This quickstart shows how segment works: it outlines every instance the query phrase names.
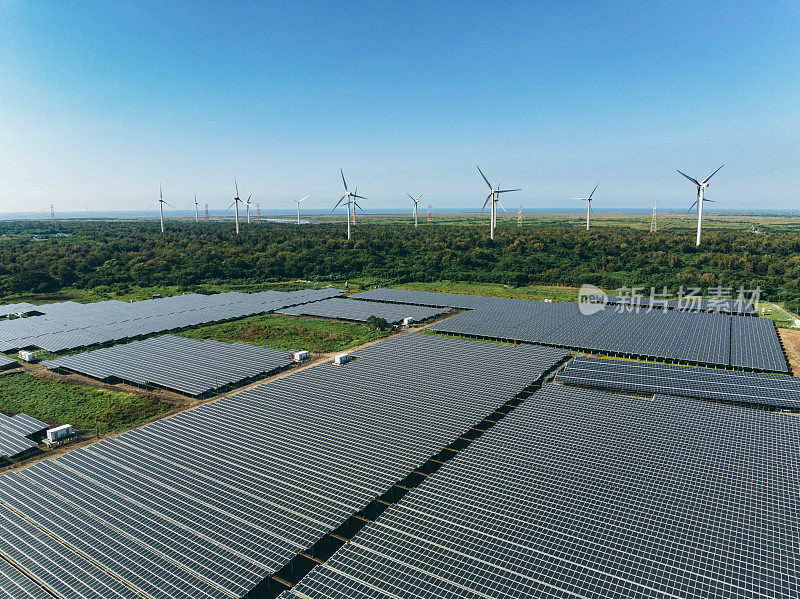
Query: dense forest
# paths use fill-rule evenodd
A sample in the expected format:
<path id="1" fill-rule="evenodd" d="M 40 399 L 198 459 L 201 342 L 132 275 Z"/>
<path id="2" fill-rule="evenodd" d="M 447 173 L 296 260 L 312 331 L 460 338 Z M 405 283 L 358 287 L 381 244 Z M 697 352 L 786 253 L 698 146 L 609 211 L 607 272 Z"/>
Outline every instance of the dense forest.
<path id="1" fill-rule="evenodd" d="M 164 236 L 153 222 L 99 222 L 63 221 L 53 224 L 46 222 L 0 222 L 0 296 L 54 292 L 66 287 L 91 288 L 105 286 L 122 292 L 129 286 L 179 285 L 188 289 L 201 283 L 262 282 L 295 279 L 339 281 L 367 277 L 385 283 L 419 281 L 456 280 L 505 283 L 513 285 L 544 284 L 580 285 L 588 282 L 609 289 L 635 285 L 675 290 L 680 286 L 762 288 L 762 298 L 787 302 L 787 307 L 800 310 L 800 233 L 752 233 L 723 230 L 704 231 L 703 246 L 696 248 L 691 230 L 653 233 L 625 228 L 600 228 L 590 231 L 576 227 L 500 227 L 493 242 L 484 226 L 420 226 L 359 223 L 350 242 L 345 239 L 345 224 L 336 223 L 299 226 L 265 223 L 246 226 L 238 237 L 230 223 L 170 222 Z"/>

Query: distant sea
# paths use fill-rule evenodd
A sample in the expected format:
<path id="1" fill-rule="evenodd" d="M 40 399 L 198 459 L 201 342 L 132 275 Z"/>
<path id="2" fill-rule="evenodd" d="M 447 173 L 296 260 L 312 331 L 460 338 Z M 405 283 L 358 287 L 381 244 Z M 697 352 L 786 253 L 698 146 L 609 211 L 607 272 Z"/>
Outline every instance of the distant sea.
<path id="1" fill-rule="evenodd" d="M 90 220 L 107 219 L 148 219 L 159 218 L 159 212 L 155 210 L 133 211 L 102 211 L 55 211 L 55 219 L 86 219 Z M 797 211 L 783 210 L 751 210 L 715 209 L 709 213 L 716 214 L 755 216 L 783 216 L 800 215 Z M 36 212 L 0 212 L 0 220 L 50 220 L 50 211 L 38 211 Z M 296 222 L 291 210 L 279 210 L 261 209 L 261 220 L 273 222 Z M 433 207 L 433 217 L 449 215 L 480 215 L 480 211 L 473 208 L 437 208 Z M 522 210 L 524 214 L 585 214 L 585 210 L 575 209 L 530 208 Z M 621 209 L 597 209 L 594 214 L 620 214 L 643 215 L 650 214 L 651 210 Z M 411 214 L 410 209 L 368 209 L 363 212 L 367 215 L 394 215 Z M 164 213 L 165 219 L 189 219 L 194 217 L 194 210 L 171 210 Z M 209 210 L 209 217 L 213 219 L 233 219 L 233 212 L 222 210 Z M 303 210 L 302 218 L 318 216 L 331 216 L 330 210 Z M 659 209 L 659 214 L 687 214 L 686 210 L 677 208 Z M 419 218 L 423 221 L 426 217 L 426 212 L 420 209 Z M 342 210 L 338 215 L 343 217 L 346 211 Z M 240 220 L 246 220 L 246 216 L 240 215 Z M 517 211 L 507 213 L 513 216 Z M 251 214 L 251 219 L 255 219 L 255 215 Z M 201 219 L 205 214 L 201 211 Z"/>

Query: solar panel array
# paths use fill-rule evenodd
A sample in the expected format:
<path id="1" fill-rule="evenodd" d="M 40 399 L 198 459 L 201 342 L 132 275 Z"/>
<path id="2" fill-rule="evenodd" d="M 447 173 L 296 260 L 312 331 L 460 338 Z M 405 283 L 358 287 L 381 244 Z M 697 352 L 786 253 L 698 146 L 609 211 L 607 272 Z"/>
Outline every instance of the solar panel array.
<path id="1" fill-rule="evenodd" d="M 211 340 L 199 340 L 169 335 L 166 335 L 41 362 L 49 368 L 64 368 L 99 379 L 116 379 L 143 386 L 155 385 L 190 395 L 197 396 L 223 387 L 266 374 L 291 364 L 292 360 L 288 351 L 262 347 L 241 343 L 230 344 Z"/>
<path id="2" fill-rule="evenodd" d="M 309 290 L 290 292 L 268 291 L 250 294 L 231 292 L 213 295 L 190 294 L 128 303 L 115 300 L 85 304 L 70 302 L 43 305 L 37 308 L 44 315 L 0 321 L 0 352 L 34 346 L 54 352 L 121 340 L 223 320 L 258 314 L 307 302 L 316 301 L 340 295 L 342 291 L 337 289 Z"/>
<path id="3" fill-rule="evenodd" d="M 513 341 L 523 341 L 634 357 L 672 360 L 704 365 L 725 366 L 731 365 L 763 371 L 788 372 L 788 365 L 773 323 L 768 319 L 674 310 L 617 311 L 608 307 L 593 314 L 582 314 L 579 304 L 571 302 L 548 302 L 387 289 L 375 289 L 352 296 L 356 298 L 395 302 L 406 302 L 418 305 L 449 306 L 470 309 L 429 327 L 436 331 Z"/>
<path id="4" fill-rule="evenodd" d="M 434 308 L 410 305 L 401 305 L 390 303 L 370 301 L 363 301 L 341 298 L 329 299 L 293 307 L 277 310 L 279 314 L 301 315 L 357 321 L 366 321 L 368 317 L 373 316 L 385 319 L 390 325 L 400 322 L 407 317 L 411 317 L 417 322 L 423 321 L 438 315 L 448 312 L 450 308 Z"/>
<path id="5" fill-rule="evenodd" d="M 0 556 L 34 576 L 45 567 L 40 554 L 52 546 L 67 553 L 68 570 L 87 580 L 100 568 L 138 592 L 158 598 L 240 597 L 364 507 L 567 356 L 565 350 L 528 345 L 515 347 L 421 334 L 405 334 L 359 350 L 355 360 L 342 365 L 320 364 L 277 380 L 40 463 L 17 473 L 0 475 L 0 515 L 13 519 L 18 512 L 47 537 L 0 547 Z M 67 582 L 49 581 L 57 593 L 71 595 Z M 104 597 L 125 596 L 117 589 L 105 590 Z M 0 594 L 9 589 L 0 577 Z"/>
<path id="6" fill-rule="evenodd" d="M 783 375 L 737 371 L 730 371 L 684 366 L 646 363 L 583 357 L 577 357 L 573 362 L 557 373 L 556 380 L 564 383 L 601 388 L 653 394 L 657 393 L 751 405 L 793 409 L 800 409 L 800 378 Z"/>
<path id="7" fill-rule="evenodd" d="M 37 443 L 33 441 L 28 437 L 42 432 L 48 428 L 47 424 L 25 414 L 20 414 L 10 417 L 0 413 L 0 458 L 10 458 L 15 457 L 36 447 Z"/>
<path id="8" fill-rule="evenodd" d="M 17 414 L 10 417 L 0 413 L 0 428 L 4 428 L 13 431 L 22 436 L 31 436 L 42 432 L 49 428 L 47 424 L 26 414 Z"/>
<path id="9" fill-rule="evenodd" d="M 0 370 L 18 366 L 19 365 L 18 361 L 8 357 L 0 354 Z"/>
<path id="10" fill-rule="evenodd" d="M 688 298 L 679 300 L 663 299 L 647 297 L 621 296 L 606 296 L 605 303 L 621 306 L 629 309 L 638 306 L 645 308 L 662 309 L 703 312 L 757 316 L 757 311 L 750 301 L 743 299 L 731 299 L 721 298 L 717 300 L 705 299 L 692 299 Z"/>
<path id="11" fill-rule="evenodd" d="M 22 313 L 27 313 L 39 310 L 38 306 L 25 302 L 19 302 L 19 303 L 0 305 L 0 318 L 11 316 Z"/>
<path id="12" fill-rule="evenodd" d="M 800 423 L 796 416 L 658 395 L 654 401 L 556 385 L 545 385 L 511 414 L 356 535 L 330 559 L 316 568 L 280 599 L 328 599 L 434 597 L 438 599 L 607 598 L 643 598 L 735 597 L 751 599 L 790 599 L 799 594 L 800 530 L 796 502 L 800 491 Z"/>

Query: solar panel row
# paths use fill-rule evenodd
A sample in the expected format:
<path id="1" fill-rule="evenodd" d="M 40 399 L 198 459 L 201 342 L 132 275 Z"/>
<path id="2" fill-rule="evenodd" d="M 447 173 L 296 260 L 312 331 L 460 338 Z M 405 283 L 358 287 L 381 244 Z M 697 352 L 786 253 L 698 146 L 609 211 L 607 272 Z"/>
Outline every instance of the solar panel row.
<path id="1" fill-rule="evenodd" d="M 268 291 L 250 294 L 232 292 L 213 295 L 192 294 L 128 303 L 115 300 L 85 304 L 70 302 L 43 305 L 37 308 L 45 314 L 39 316 L 0 321 L 0 352 L 32 346 L 55 352 L 125 339 L 212 322 L 267 312 L 294 305 L 338 296 L 343 292 L 337 289 L 309 290 L 291 292 Z"/>
<path id="2" fill-rule="evenodd" d="M 727 371 L 685 366 L 643 363 L 584 357 L 578 357 L 556 375 L 556 380 L 564 383 L 601 388 L 639 392 L 645 394 L 657 393 L 777 408 L 800 409 L 800 378 L 781 375 L 735 371 Z"/>
<path id="3" fill-rule="evenodd" d="M 19 302 L 19 303 L 0 305 L 0 318 L 20 314 L 26 314 L 38 310 L 38 306 L 25 302 Z"/>
<path id="4" fill-rule="evenodd" d="M 624 306 L 629 309 L 638 306 L 643 307 L 664 308 L 672 310 L 704 312 L 757 316 L 757 311 L 750 301 L 742 299 L 727 299 L 723 298 L 718 300 L 700 299 L 689 299 L 675 300 L 646 297 L 622 296 L 606 296 L 605 302 L 612 305 Z"/>
<path id="5" fill-rule="evenodd" d="M 292 361 L 288 351 L 260 347 L 241 343 L 231 344 L 208 340 L 199 340 L 169 335 L 165 335 L 42 362 L 48 368 L 64 368 L 100 379 L 114 378 L 142 386 L 155 385 L 195 396 L 268 373 L 290 365 Z"/>
<path id="6" fill-rule="evenodd" d="M 19 365 L 18 361 L 8 357 L 0 354 L 0 370 L 8 368 L 15 367 Z"/>
<path id="7" fill-rule="evenodd" d="M 405 317 L 410 317 L 416 322 L 420 322 L 449 311 L 449 308 L 433 308 L 410 305 L 401 305 L 389 303 L 372 301 L 361 301 L 342 298 L 329 299 L 293 307 L 277 310 L 279 314 L 301 315 L 357 321 L 366 321 L 368 317 L 373 316 L 384 319 L 390 324 L 401 322 Z"/>
<path id="8" fill-rule="evenodd" d="M 579 304 L 571 302 L 547 302 L 444 294 L 391 289 L 375 289 L 352 296 L 358 299 L 465 308 L 470 310 L 430 326 L 432 330 L 464 335 L 547 344 L 575 349 L 612 353 L 625 356 L 673 360 L 705 365 L 731 365 L 763 371 L 786 372 L 788 367 L 775 327 L 769 319 L 673 310 L 659 310 L 622 312 L 607 308 L 591 314 L 583 313 Z"/>
<path id="9" fill-rule="evenodd" d="M 800 466 L 800 420 L 783 414 L 657 395 L 654 401 L 556 385 L 545 385 L 511 414 L 356 535 L 330 559 L 315 569 L 280 599 L 328 599 L 434 597 L 438 599 L 609 598 L 630 597 L 660 599 L 722 597 L 787 599 L 798 595 L 799 528 L 795 505 L 800 483 L 794 474 Z"/>
<path id="10" fill-rule="evenodd" d="M 22 436 L 30 436 L 42 432 L 48 428 L 47 424 L 26 414 L 18 414 L 10 417 L 0 413 L 0 428 L 4 428 L 13 431 Z"/>
<path id="11" fill-rule="evenodd" d="M 39 568 L 39 552 L 52 545 L 74 548 L 68 557 L 74 561 L 86 555 L 85 571 L 93 572 L 96 565 L 146 596 L 179 598 L 220 596 L 240 597 L 364 507 L 567 356 L 564 350 L 530 345 L 515 347 L 420 334 L 406 334 L 359 350 L 355 360 L 344 365 L 322 364 L 81 449 L 0 478 L 0 513 L 20 513 L 49 537 L 14 546 L 25 555 L 0 554 L 28 573 Z M 52 581 L 57 593 L 71 595 L 67 585 Z"/>

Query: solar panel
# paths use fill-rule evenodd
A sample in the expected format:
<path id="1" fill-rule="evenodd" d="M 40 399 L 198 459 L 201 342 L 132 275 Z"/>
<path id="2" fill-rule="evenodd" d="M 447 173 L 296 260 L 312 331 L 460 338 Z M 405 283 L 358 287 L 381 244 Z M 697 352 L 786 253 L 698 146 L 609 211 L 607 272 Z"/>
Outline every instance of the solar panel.
<path id="1" fill-rule="evenodd" d="M 800 486 L 795 473 L 800 465 L 800 422 L 794 416 L 659 395 L 649 400 L 557 385 L 545 385 L 508 416 L 356 535 L 332 557 L 281 596 L 285 599 L 333 599 L 419 597 L 459 599 L 550 597 L 654 598 L 707 597 L 796 598 L 800 550 L 795 502 Z"/>
<path id="2" fill-rule="evenodd" d="M 567 357 L 565 350 L 529 345 L 516 347 L 409 332 L 358 350 L 350 363 L 318 365 L 71 452 L 0 479 L 0 514 L 6 505 L 132 587 L 149 596 L 201 596 L 217 589 L 229 597 L 240 597 L 349 518 Z M 179 595 L 169 581 L 194 586 Z M 137 561 L 141 568 L 132 573 L 124 556 Z M 140 573 L 153 583 L 145 589 Z"/>
<path id="3" fill-rule="evenodd" d="M 351 296 L 363 300 L 396 302 L 430 306 L 451 306 L 469 310 L 432 325 L 430 330 L 494 339 L 544 344 L 586 351 L 595 351 L 625 357 L 656 358 L 700 365 L 723 366 L 731 365 L 763 371 L 788 372 L 788 364 L 771 320 L 744 316 L 658 309 L 631 311 L 609 306 L 592 314 L 586 314 L 576 302 L 548 302 L 387 289 L 375 289 Z"/>
<path id="4" fill-rule="evenodd" d="M 382 302 L 362 301 L 340 298 L 329 299 L 279 310 L 276 313 L 294 315 L 301 315 L 358 321 L 366 321 L 368 317 L 373 316 L 384 319 L 390 324 L 401 322 L 405 317 L 410 317 L 417 323 L 450 311 L 446 308 L 433 308 L 409 305 L 401 305 Z"/>
<path id="5" fill-rule="evenodd" d="M 21 436 L 28 436 L 40 433 L 48 428 L 47 424 L 41 421 L 25 414 L 18 414 L 11 417 L 0 414 L 0 428 L 4 428 L 15 432 Z"/>
<path id="6" fill-rule="evenodd" d="M 779 408 L 800 409 L 800 378 L 783 375 L 721 370 L 674 365 L 656 364 L 584 357 L 577 357 L 573 362 L 556 374 L 556 380 L 568 384 L 637 392 L 645 394 L 657 393 L 751 405 Z"/>
<path id="7" fill-rule="evenodd" d="M 155 385 L 190 395 L 197 396 L 233 384 L 272 372 L 290 365 L 292 361 L 288 351 L 261 347 L 242 343 L 234 344 L 166 335 L 110 347 L 42 362 L 48 368 L 63 368 L 101 379 L 117 379 L 144 386 Z"/>
<path id="8" fill-rule="evenodd" d="M 37 444 L 14 430 L 0 426 L 0 457 L 13 458 L 34 448 L 38 445 Z"/>
<path id="9" fill-rule="evenodd" d="M 43 315 L 34 317 L 0 321 L 0 352 L 32 346 L 54 352 L 88 346 L 229 319 L 269 312 L 278 309 L 337 296 L 343 293 L 340 289 L 307 290 L 291 292 L 268 291 L 250 294 L 233 292 L 211 295 L 192 294 L 127 303 L 114 300 L 84 304 L 64 302 L 36 307 Z"/>

